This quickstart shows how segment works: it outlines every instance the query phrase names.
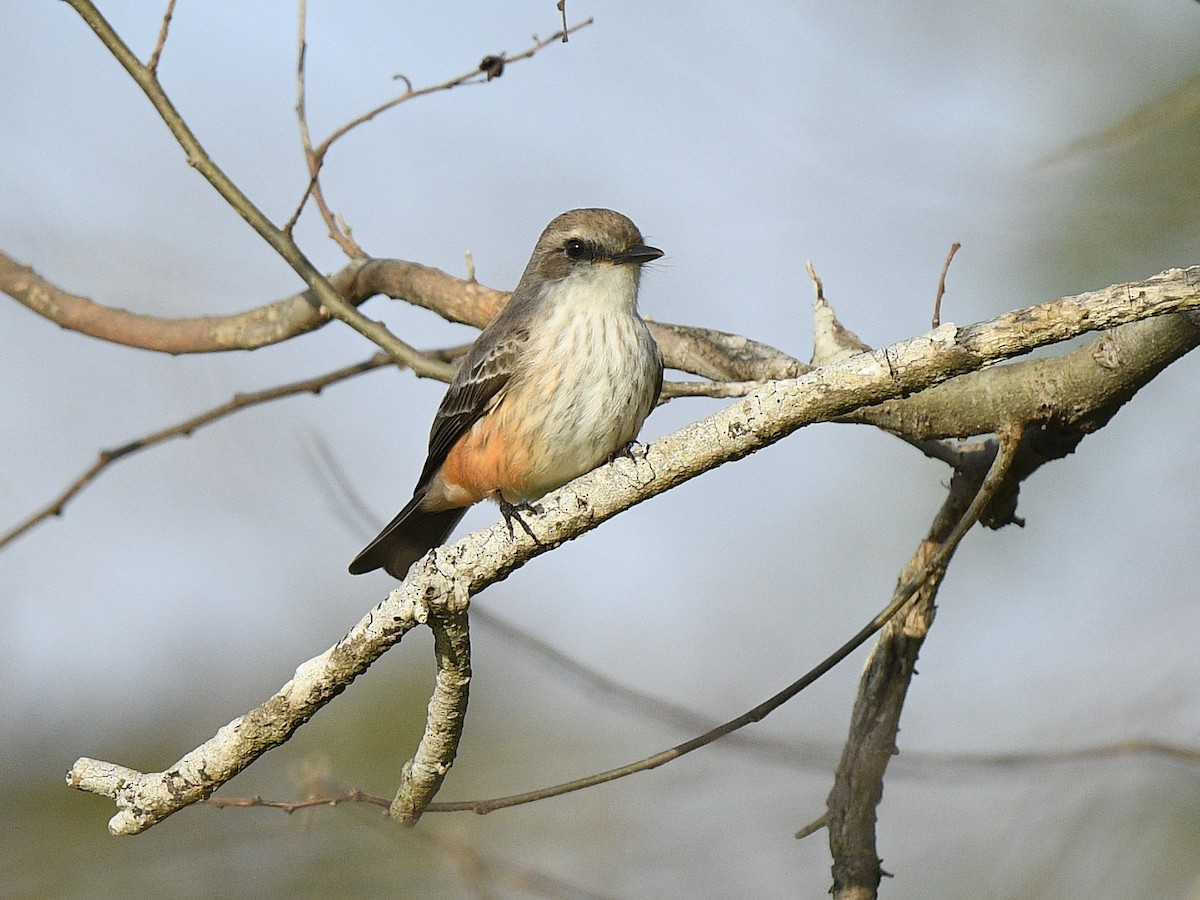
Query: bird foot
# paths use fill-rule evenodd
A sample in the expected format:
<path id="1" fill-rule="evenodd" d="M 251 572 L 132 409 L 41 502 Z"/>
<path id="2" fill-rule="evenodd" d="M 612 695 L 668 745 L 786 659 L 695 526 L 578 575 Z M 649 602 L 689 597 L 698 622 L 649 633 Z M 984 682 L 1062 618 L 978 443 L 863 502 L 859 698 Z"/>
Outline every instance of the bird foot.
<path id="1" fill-rule="evenodd" d="M 513 504 L 500 497 L 498 503 L 509 533 L 510 540 L 515 540 L 513 522 L 515 521 L 528 536 L 537 546 L 542 547 L 543 545 L 523 518 L 522 513 L 532 513 L 538 516 L 544 512 L 544 508 L 539 504 L 532 504 L 528 502 Z"/>
<path id="2" fill-rule="evenodd" d="M 637 454 L 644 460 L 649 450 L 649 445 L 640 442 L 635 439 L 631 441 L 622 448 L 611 454 L 608 460 L 609 463 L 618 458 L 626 458 L 633 462 L 637 463 Z"/>

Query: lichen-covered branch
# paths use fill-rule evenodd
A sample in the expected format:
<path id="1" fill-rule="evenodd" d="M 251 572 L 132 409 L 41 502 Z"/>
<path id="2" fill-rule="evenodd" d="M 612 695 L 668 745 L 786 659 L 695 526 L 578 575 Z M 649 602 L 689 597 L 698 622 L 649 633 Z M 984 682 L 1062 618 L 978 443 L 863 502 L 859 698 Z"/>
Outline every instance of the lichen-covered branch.
<path id="1" fill-rule="evenodd" d="M 744 457 L 815 421 L 829 421 L 860 407 L 912 394 L 955 376 L 1087 331 L 1118 326 L 1143 318 L 1200 308 L 1200 269 L 1172 270 L 1143 283 L 1054 301 L 964 328 L 946 324 L 926 335 L 830 364 L 796 379 L 772 382 L 719 412 L 570 483 L 542 500 L 543 513 L 530 521 L 538 541 L 518 532 L 514 540 L 500 523 L 436 551 L 415 566 L 406 582 L 332 649 L 297 669 L 297 677 L 265 704 L 233 722 L 166 772 L 145 775 L 111 764 L 82 758 L 68 776 L 71 785 L 115 798 L 121 810 L 109 826 L 117 834 L 136 833 L 211 792 L 266 751 L 282 742 L 417 622 L 427 621 L 431 605 L 462 611 L 468 599 L 535 556 L 580 535 L 622 511 L 720 465 Z"/>
<path id="2" fill-rule="evenodd" d="M 298 666 L 292 679 L 263 704 L 226 724 L 210 739 L 184 756 L 165 771 L 145 774 L 107 762 L 86 758 L 78 759 L 67 775 L 69 786 L 115 799 L 119 811 L 108 824 L 113 835 L 138 834 L 181 809 L 203 799 L 263 754 L 286 741 L 301 726 L 414 627 L 427 619 L 429 602 L 441 602 L 431 578 L 422 585 L 425 591 L 394 592 L 359 622 L 343 639 L 320 655 Z"/>
<path id="3" fill-rule="evenodd" d="M 413 758 L 403 766 L 400 785 L 388 813 L 402 825 L 414 825 L 439 789 L 455 758 L 466 714 L 471 673 L 469 632 L 466 606 L 468 600 L 464 595 L 456 605 L 435 605 L 430 608 L 429 624 L 434 634 L 437 668 L 434 692 L 430 701 L 426 728 Z"/>

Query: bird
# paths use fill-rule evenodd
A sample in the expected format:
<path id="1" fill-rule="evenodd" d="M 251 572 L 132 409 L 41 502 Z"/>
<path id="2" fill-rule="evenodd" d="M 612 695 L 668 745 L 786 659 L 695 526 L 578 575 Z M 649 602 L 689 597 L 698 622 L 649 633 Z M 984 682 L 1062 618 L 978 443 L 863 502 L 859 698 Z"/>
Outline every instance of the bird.
<path id="1" fill-rule="evenodd" d="M 609 209 L 587 208 L 564 212 L 545 226 L 508 305 L 483 329 L 465 355 L 433 418 L 426 459 L 410 501 L 349 565 L 351 575 L 382 569 L 402 581 L 413 563 L 446 540 L 469 507 L 486 498 L 498 502 L 512 537 L 513 518 L 536 541 L 521 512 L 538 511 L 534 501 L 630 448 L 660 396 L 663 379 L 663 356 L 636 307 L 642 265 L 663 256 L 663 250 L 646 245 L 638 228 L 627 216 Z"/>

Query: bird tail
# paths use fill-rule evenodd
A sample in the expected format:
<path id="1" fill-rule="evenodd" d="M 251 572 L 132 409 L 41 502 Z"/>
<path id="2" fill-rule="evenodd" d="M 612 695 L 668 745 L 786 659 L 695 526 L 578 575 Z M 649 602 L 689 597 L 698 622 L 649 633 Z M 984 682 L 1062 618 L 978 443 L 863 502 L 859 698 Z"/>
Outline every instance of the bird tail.
<path id="1" fill-rule="evenodd" d="M 349 566 L 349 573 L 358 575 L 382 568 L 399 580 L 403 580 L 412 564 L 432 549 L 445 543 L 451 532 L 466 512 L 466 507 L 433 512 L 421 508 L 425 492 L 419 491 L 413 498 L 381 532 L 378 536 L 359 553 Z"/>

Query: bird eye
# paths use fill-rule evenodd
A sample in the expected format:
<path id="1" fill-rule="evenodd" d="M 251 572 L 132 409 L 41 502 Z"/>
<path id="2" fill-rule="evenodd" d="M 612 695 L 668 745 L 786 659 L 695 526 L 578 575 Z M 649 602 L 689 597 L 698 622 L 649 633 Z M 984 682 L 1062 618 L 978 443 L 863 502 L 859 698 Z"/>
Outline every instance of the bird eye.
<path id="1" fill-rule="evenodd" d="M 569 239 L 564 246 L 564 251 L 569 258 L 577 260 L 583 258 L 587 255 L 587 248 L 583 241 L 576 239 Z"/>

